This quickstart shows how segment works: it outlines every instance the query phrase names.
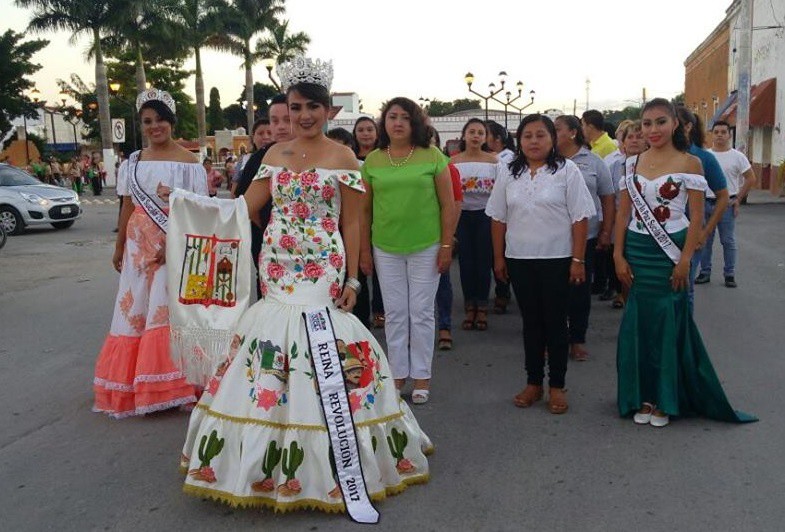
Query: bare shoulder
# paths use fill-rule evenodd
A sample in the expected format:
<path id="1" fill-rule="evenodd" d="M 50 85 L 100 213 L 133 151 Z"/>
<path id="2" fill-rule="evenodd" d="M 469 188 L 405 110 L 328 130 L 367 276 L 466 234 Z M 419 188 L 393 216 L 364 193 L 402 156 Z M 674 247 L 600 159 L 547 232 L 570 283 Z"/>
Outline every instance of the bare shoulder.
<path id="1" fill-rule="evenodd" d="M 177 150 L 174 155 L 176 162 L 187 163 L 194 163 L 198 164 L 200 162 L 197 155 L 189 151 L 183 147 L 177 144 Z"/>
<path id="2" fill-rule="evenodd" d="M 684 156 L 684 164 L 686 168 L 686 172 L 693 174 L 704 175 L 704 172 L 701 160 L 697 157 L 693 155 L 685 153 Z"/>
<path id="3" fill-rule="evenodd" d="M 282 159 L 284 152 L 291 151 L 291 141 L 284 142 L 278 142 L 270 146 L 263 158 L 262 163 L 275 166 L 283 166 Z"/>
<path id="4" fill-rule="evenodd" d="M 459 163 L 463 162 L 464 158 L 464 152 L 460 152 L 450 157 L 450 162 L 454 164 L 455 163 Z"/>
<path id="5" fill-rule="evenodd" d="M 341 169 L 354 170 L 359 170 L 359 165 L 355 154 L 349 147 L 342 145 L 338 145 L 336 148 L 336 161 Z"/>

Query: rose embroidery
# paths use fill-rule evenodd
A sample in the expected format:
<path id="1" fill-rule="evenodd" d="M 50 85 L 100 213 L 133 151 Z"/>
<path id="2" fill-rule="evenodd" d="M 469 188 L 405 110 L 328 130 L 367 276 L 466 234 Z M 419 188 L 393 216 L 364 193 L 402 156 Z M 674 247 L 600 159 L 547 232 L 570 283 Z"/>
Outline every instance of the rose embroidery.
<path id="1" fill-rule="evenodd" d="M 292 211 L 294 212 L 295 216 L 301 219 L 304 219 L 309 217 L 311 213 L 310 208 L 306 204 L 301 202 L 296 202 L 292 207 Z"/>
<path id="2" fill-rule="evenodd" d="M 330 286 L 330 295 L 332 299 L 337 299 L 341 297 L 342 292 L 341 288 L 337 283 L 333 282 Z"/>
<path id="3" fill-rule="evenodd" d="M 314 185 L 318 182 L 318 174 L 315 172 L 305 172 L 300 175 L 300 181 L 302 185 L 306 187 L 310 187 Z"/>
<path id="4" fill-rule="evenodd" d="M 329 233 L 334 233 L 337 229 L 336 223 L 335 223 L 334 219 L 330 218 L 324 218 L 322 221 L 322 228 Z"/>
<path id="5" fill-rule="evenodd" d="M 329 257 L 329 261 L 330 265 L 336 269 L 340 270 L 343 266 L 343 256 L 338 253 L 330 253 Z"/>
<path id="6" fill-rule="evenodd" d="M 282 235 L 279 241 L 279 246 L 284 249 L 290 250 L 296 247 L 298 242 L 294 236 L 286 234 L 288 235 Z"/>
<path id="7" fill-rule="evenodd" d="M 654 209 L 653 208 L 653 213 L 655 217 L 659 223 L 664 224 L 670 217 L 670 208 L 664 205 L 660 205 Z"/>
<path id="8" fill-rule="evenodd" d="M 322 190 L 322 198 L 327 201 L 331 200 L 334 197 L 335 193 L 335 188 L 329 185 L 325 185 L 323 189 Z"/>
<path id="9" fill-rule="evenodd" d="M 667 200 L 672 200 L 678 196 L 680 189 L 680 184 L 676 183 L 670 177 L 659 189 L 659 195 L 663 198 Z"/>
<path id="10" fill-rule="evenodd" d="M 277 179 L 278 184 L 282 186 L 285 186 L 289 184 L 291 180 L 291 173 L 289 172 L 282 172 L 278 174 Z"/>
<path id="11" fill-rule="evenodd" d="M 318 263 L 309 261 L 305 266 L 303 272 L 306 277 L 314 281 L 315 281 L 324 275 L 324 270 L 322 266 Z"/>
<path id="12" fill-rule="evenodd" d="M 270 262 L 267 267 L 267 273 L 269 277 L 275 280 L 281 279 L 285 273 L 285 268 L 281 264 L 274 262 Z"/>

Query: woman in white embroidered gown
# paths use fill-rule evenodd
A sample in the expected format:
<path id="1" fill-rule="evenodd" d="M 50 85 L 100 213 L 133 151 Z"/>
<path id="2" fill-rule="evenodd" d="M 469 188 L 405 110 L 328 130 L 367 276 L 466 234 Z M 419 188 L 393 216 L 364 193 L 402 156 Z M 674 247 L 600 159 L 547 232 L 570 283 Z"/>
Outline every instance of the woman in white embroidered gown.
<path id="1" fill-rule="evenodd" d="M 342 362 L 368 494 L 376 500 L 428 479 L 427 453 L 432 447 L 407 405 L 398 398 L 383 349 L 350 311 L 357 296 L 344 282 L 344 274 L 355 278 L 358 270 L 360 194 L 365 190 L 353 152 L 327 139 L 322 132 L 330 110 L 329 90 L 320 83 L 296 83 L 287 90 L 294 140 L 271 147 L 245 197 L 249 213 L 257 213 L 272 195 L 273 211 L 265 233 L 259 267 L 263 297 L 241 317 L 232 347 L 192 414 L 181 463 L 187 474 L 184 491 L 239 506 L 263 506 L 282 511 L 306 507 L 337 513 L 345 509 L 338 485 L 302 314 L 307 308 L 328 306 Z"/>
<path id="2" fill-rule="evenodd" d="M 171 136 L 176 119 L 174 99 L 164 91 L 150 89 L 140 94 L 137 103 L 142 130 L 150 145 L 121 164 L 118 175 L 117 192 L 123 199 L 116 248 L 112 261 L 116 270 L 121 273 L 111 328 L 96 362 L 94 380 L 95 401 L 93 410 L 118 418 L 144 414 L 196 402 L 195 390 L 175 366 L 170 358 L 169 327 L 165 257 L 165 235 L 131 193 L 130 180 L 135 179 L 143 192 L 161 209 L 166 205 L 155 195 L 158 185 L 184 189 L 203 195 L 207 195 L 207 175 L 195 156 L 178 145 Z"/>

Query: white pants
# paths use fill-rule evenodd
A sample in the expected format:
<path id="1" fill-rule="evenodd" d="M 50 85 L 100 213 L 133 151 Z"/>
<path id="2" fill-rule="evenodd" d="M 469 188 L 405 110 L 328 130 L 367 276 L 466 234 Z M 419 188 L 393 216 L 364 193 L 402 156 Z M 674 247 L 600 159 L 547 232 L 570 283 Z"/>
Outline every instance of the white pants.
<path id="1" fill-rule="evenodd" d="M 430 379 L 435 337 L 435 327 L 434 304 L 440 276 L 437 269 L 437 256 L 441 246 L 437 244 L 422 251 L 409 254 L 393 254 L 374 247 L 374 260 L 384 303 L 385 315 L 385 333 L 387 342 L 388 358 L 393 378 Z"/>

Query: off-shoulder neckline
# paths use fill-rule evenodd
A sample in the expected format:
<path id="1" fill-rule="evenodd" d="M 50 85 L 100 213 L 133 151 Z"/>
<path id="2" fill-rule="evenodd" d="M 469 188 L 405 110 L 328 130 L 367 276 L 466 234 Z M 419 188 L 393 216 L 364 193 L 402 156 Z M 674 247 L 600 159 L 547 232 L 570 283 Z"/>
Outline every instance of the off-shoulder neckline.
<path id="1" fill-rule="evenodd" d="M 263 166 L 270 168 L 279 169 L 284 169 L 291 172 L 296 175 L 300 175 L 307 172 L 312 171 L 317 171 L 322 170 L 328 172 L 335 172 L 358 173 L 362 172 L 359 169 L 355 170 L 351 170 L 343 168 L 334 168 L 318 167 L 314 167 L 300 171 L 296 171 L 290 168 L 284 166 L 274 165 L 262 163 L 262 167 Z"/>
<path id="2" fill-rule="evenodd" d="M 687 176 L 698 177 L 704 179 L 703 175 L 685 172 L 674 172 L 663 174 L 659 176 L 652 178 L 647 177 L 637 171 L 635 175 L 636 175 L 648 181 L 656 181 L 660 179 L 672 176 L 681 175 Z"/>

